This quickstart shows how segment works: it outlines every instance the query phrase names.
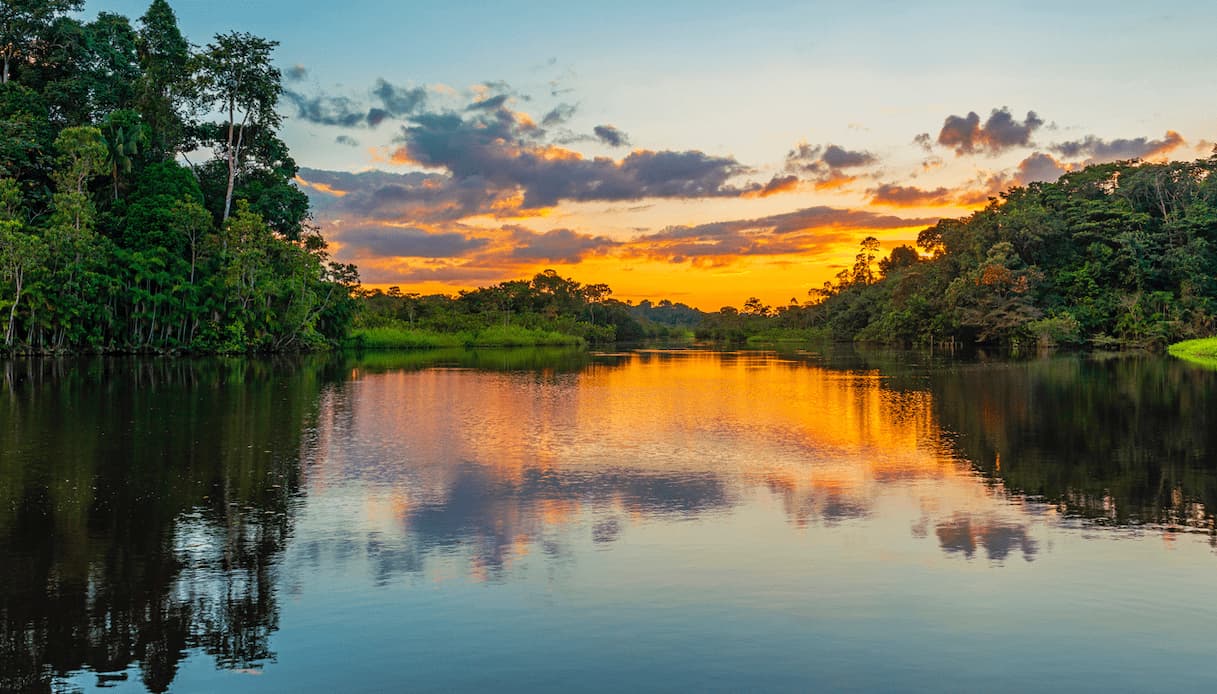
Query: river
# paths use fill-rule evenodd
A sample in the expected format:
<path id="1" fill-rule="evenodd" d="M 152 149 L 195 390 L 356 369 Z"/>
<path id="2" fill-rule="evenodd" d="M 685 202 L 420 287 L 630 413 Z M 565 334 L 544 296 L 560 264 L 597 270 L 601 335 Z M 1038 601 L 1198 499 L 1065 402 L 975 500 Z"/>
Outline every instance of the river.
<path id="1" fill-rule="evenodd" d="M 791 351 L 632 350 L 612 353 L 574 350 L 446 351 L 266 359 L 105 359 L 0 361 L 0 690 L 236 691 L 504 691 L 875 690 L 897 691 L 1214 690 L 1217 683 L 1217 374 L 1160 356 L 1059 356 L 1018 361 L 826 347 Z"/>

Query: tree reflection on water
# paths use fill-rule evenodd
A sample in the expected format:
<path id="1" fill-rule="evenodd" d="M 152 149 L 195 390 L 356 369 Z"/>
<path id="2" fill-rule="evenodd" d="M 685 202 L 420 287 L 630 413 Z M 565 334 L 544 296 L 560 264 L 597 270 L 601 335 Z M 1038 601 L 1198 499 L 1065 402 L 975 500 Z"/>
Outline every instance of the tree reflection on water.
<path id="1" fill-rule="evenodd" d="M 0 369 L 0 689 L 45 690 L 85 668 L 103 684 L 137 667 L 148 690 L 166 691 L 185 659 L 204 653 L 223 669 L 256 671 L 276 658 L 270 637 L 279 627 L 279 589 L 295 580 L 283 573 L 366 561 L 378 587 L 401 575 L 424 576 L 436 562 L 463 561 L 470 576 L 492 582 L 510 581 L 515 561 L 535 549 L 546 561 L 563 562 L 586 548 L 609 549 L 628 539 L 638 524 L 673 525 L 777 508 L 794 533 L 883 524 L 893 498 L 914 501 L 922 510 L 910 526 L 913 541 L 936 542 L 944 557 L 1000 563 L 1048 551 L 1035 528 L 1047 518 L 1104 526 L 1183 529 L 1215 536 L 1213 510 L 1217 505 L 1217 374 L 1158 357 L 1040 359 L 1021 362 L 947 361 L 915 354 L 835 348 L 795 353 L 634 352 L 600 356 L 572 350 L 464 351 L 291 359 L 8 361 Z M 349 488 L 365 512 L 383 504 L 388 521 L 372 528 L 342 507 L 312 511 L 325 532 L 299 530 L 310 505 Z"/>
<path id="2" fill-rule="evenodd" d="M 268 637 L 277 628 L 276 563 L 291 534 L 292 507 L 301 487 L 301 433 L 311 430 L 318 392 L 327 376 L 325 367 L 294 361 L 211 360 L 202 362 L 136 359 L 65 362 L 52 360 L 7 362 L 0 400 L 0 608 L 0 689 L 50 690 L 54 678 L 84 667 L 116 678 L 137 661 L 144 683 L 150 691 L 166 691 L 187 651 L 195 648 L 212 656 L 221 668 L 254 668 L 274 657 Z"/>
<path id="3" fill-rule="evenodd" d="M 1111 358 L 1074 357 L 945 369 L 929 379 L 936 415 L 962 455 L 989 479 L 1002 484 L 1009 492 L 1047 502 L 1064 514 L 1112 525 L 1151 524 L 1214 532 L 1214 510 L 1217 506 L 1217 374 L 1175 360 L 1153 356 Z"/>

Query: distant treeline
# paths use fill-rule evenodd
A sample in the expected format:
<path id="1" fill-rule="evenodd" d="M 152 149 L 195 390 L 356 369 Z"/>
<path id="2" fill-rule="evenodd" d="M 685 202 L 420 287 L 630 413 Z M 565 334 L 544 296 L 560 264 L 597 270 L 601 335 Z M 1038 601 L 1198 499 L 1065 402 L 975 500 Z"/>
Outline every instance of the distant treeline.
<path id="1" fill-rule="evenodd" d="M 712 314 L 672 301 L 629 303 L 613 300 L 607 284 L 582 285 L 548 270 L 530 280 L 512 281 L 451 296 L 366 292 L 359 324 L 368 327 L 396 324 L 446 334 L 500 325 L 572 335 L 593 342 L 696 335 L 697 339 L 767 341 L 824 339 L 910 345 L 938 343 L 1086 347 L 1161 347 L 1170 342 L 1217 333 L 1217 155 L 1204 160 L 1158 164 L 1127 162 L 1096 165 L 1065 175 L 1056 183 L 1036 183 L 1008 191 L 968 218 L 943 220 L 919 233 L 916 247 L 901 244 L 884 255 L 876 238 L 864 238 L 854 263 L 800 301 L 774 307 L 754 298 Z"/>
<path id="2" fill-rule="evenodd" d="M 88 23 L 68 15 L 83 8 L 82 0 L 5 1 L 0 7 L 0 258 L 0 346 L 10 351 L 272 351 L 313 349 L 336 343 L 347 333 L 354 308 L 351 292 L 357 282 L 355 267 L 329 261 L 322 237 L 308 223 L 308 197 L 292 183 L 297 167 L 277 133 L 281 74 L 270 62 L 275 43 L 237 31 L 219 35 L 196 51 L 182 35 L 168 3 L 156 0 L 136 23 L 107 11 Z M 182 166 L 199 152 L 211 158 Z"/>
<path id="3" fill-rule="evenodd" d="M 842 270 L 834 281 L 809 292 L 809 302 L 773 308 L 751 298 L 740 310 L 728 307 L 707 318 L 698 329 L 699 336 L 719 338 L 798 335 L 894 344 L 926 344 L 937 342 L 1108 347 L 1160 347 L 1168 343 L 1217 333 L 1217 154 L 1205 160 L 1156 164 L 1127 162 L 1096 165 L 1067 174 L 1056 183 L 1035 183 L 1008 191 L 968 218 L 943 220 L 919 233 L 916 247 L 898 246 L 883 257 L 874 237 L 865 239 L 852 267 Z"/>
<path id="4" fill-rule="evenodd" d="M 691 335 L 691 330 L 706 314 L 687 306 L 664 301 L 654 306 L 647 300 L 636 306 L 611 298 L 612 290 L 605 284 L 582 284 L 548 269 L 530 279 L 508 281 L 487 287 L 460 292 L 456 295 L 405 293 L 396 287 L 364 291 L 354 333 L 354 343 L 375 346 L 451 346 L 455 344 L 494 345 L 563 344 L 559 336 L 596 343 Z M 462 335 L 462 339 L 452 344 L 436 337 L 446 335 Z"/>

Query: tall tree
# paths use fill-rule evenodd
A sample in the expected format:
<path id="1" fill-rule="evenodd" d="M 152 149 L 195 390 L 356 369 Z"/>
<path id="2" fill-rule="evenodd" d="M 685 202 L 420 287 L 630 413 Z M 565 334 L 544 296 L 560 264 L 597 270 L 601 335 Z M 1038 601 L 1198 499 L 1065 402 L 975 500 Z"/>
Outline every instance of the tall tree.
<path id="1" fill-rule="evenodd" d="M 227 171 L 227 183 L 221 220 L 226 221 L 230 217 L 234 187 L 238 175 L 244 165 L 249 145 L 258 132 L 273 133 L 282 121 L 275 108 L 282 90 L 280 72 L 271 62 L 271 52 L 279 43 L 241 32 L 218 34 L 200 57 L 199 92 L 205 107 L 220 110 L 226 118 L 217 134 L 213 132 L 213 145 L 225 160 Z"/>
<path id="2" fill-rule="evenodd" d="M 96 20 L 87 25 L 89 60 L 88 89 L 95 122 L 111 111 L 130 107 L 135 97 L 135 89 L 141 74 L 137 51 L 137 34 L 126 17 L 111 12 L 100 12 Z"/>
<path id="3" fill-rule="evenodd" d="M 873 266 L 880 247 L 879 241 L 874 236 L 868 236 L 861 242 L 859 252 L 855 258 L 855 263 L 853 267 L 852 280 L 855 284 L 868 285 L 874 283 L 875 277 Z"/>
<path id="4" fill-rule="evenodd" d="M 136 44 L 142 73 L 137 86 L 136 106 L 150 130 L 150 145 L 156 155 L 163 157 L 170 155 L 182 142 L 185 136 L 185 126 L 182 111 L 190 95 L 190 47 L 179 29 L 176 17 L 166 0 L 154 0 L 140 20 Z"/>

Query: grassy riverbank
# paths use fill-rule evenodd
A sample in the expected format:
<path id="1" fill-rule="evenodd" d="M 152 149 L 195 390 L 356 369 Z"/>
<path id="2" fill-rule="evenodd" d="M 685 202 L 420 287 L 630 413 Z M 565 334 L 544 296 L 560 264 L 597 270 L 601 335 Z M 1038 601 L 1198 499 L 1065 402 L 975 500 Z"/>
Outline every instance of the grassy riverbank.
<path id="1" fill-rule="evenodd" d="M 832 340 L 832 334 L 828 329 L 820 327 L 799 328 L 779 327 L 771 327 L 762 330 L 758 333 L 747 336 L 745 341 L 749 345 L 760 345 L 782 343 L 802 343 L 816 341 Z"/>
<path id="2" fill-rule="evenodd" d="M 1185 341 L 1173 344 L 1168 348 L 1168 352 L 1174 356 L 1198 364 L 1217 369 L 1217 337 L 1212 337 Z"/>
<path id="3" fill-rule="evenodd" d="M 547 346 L 581 346 L 586 343 L 581 337 L 540 329 L 510 326 L 492 326 L 475 330 L 445 333 L 428 330 L 397 327 L 357 328 L 352 331 L 346 343 L 350 347 L 369 349 L 418 349 L 468 347 L 524 347 Z"/>

